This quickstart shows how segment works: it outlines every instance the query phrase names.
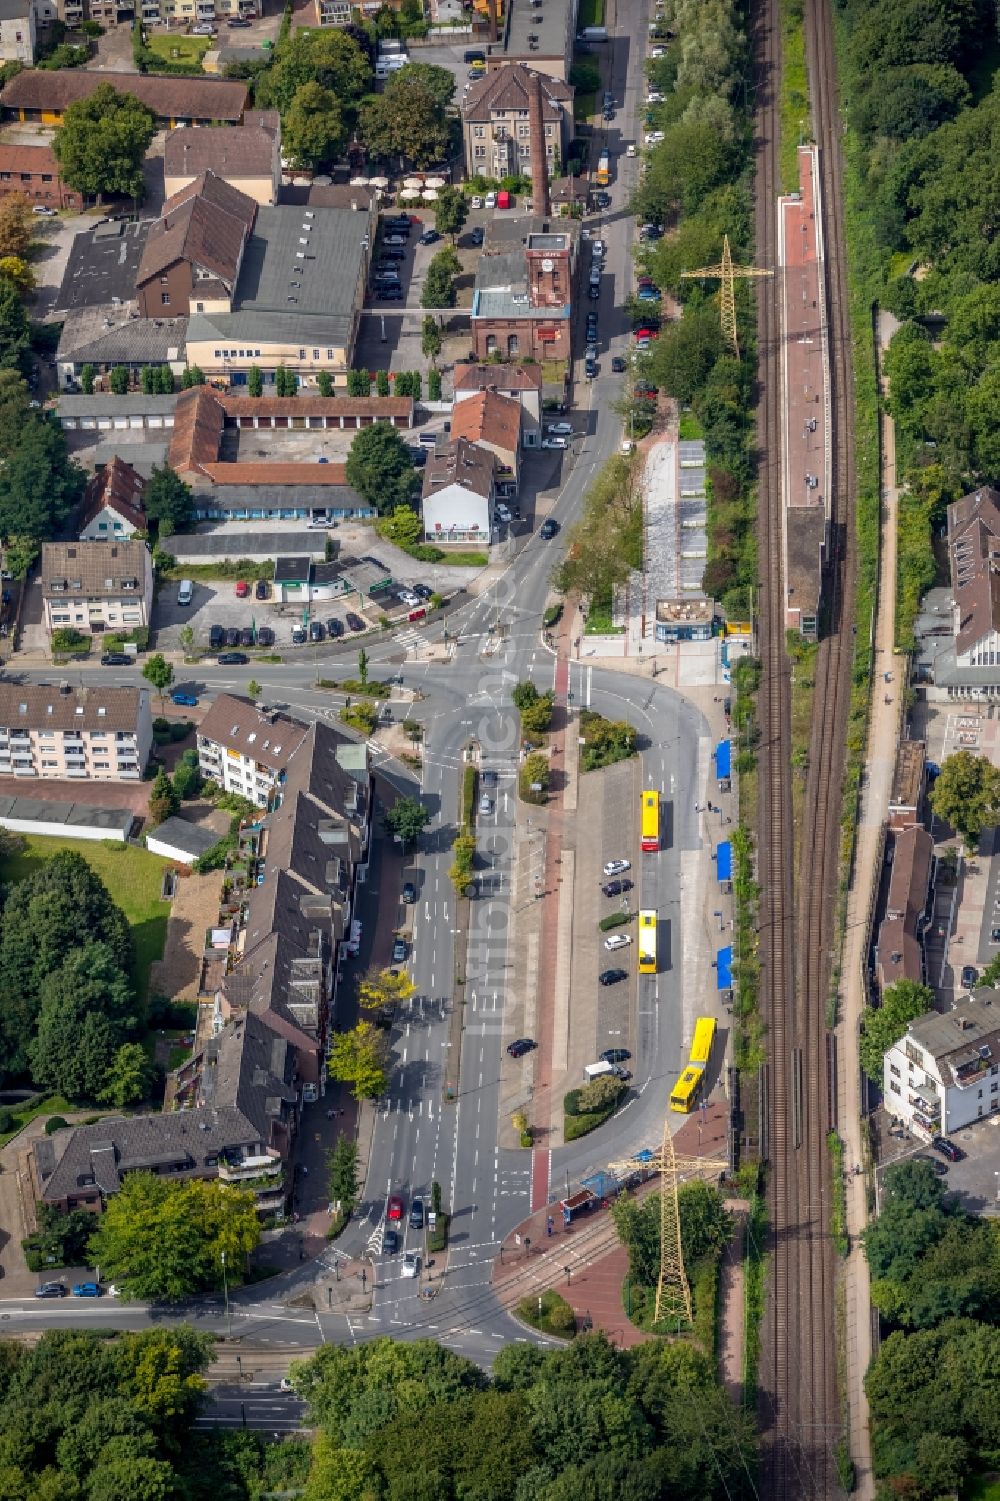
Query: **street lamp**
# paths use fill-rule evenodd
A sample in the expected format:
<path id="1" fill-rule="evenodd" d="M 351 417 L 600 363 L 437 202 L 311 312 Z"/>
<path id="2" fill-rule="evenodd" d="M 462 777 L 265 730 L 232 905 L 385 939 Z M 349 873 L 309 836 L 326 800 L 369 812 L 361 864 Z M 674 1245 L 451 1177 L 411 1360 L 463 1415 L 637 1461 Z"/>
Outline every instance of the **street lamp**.
<path id="1" fill-rule="evenodd" d="M 232 1332 L 231 1317 L 228 1296 L 228 1287 L 226 1269 L 226 1254 L 223 1250 L 220 1254 L 223 1275 L 225 1308 L 227 1327 L 227 1333 L 228 1337 L 232 1337 Z"/>

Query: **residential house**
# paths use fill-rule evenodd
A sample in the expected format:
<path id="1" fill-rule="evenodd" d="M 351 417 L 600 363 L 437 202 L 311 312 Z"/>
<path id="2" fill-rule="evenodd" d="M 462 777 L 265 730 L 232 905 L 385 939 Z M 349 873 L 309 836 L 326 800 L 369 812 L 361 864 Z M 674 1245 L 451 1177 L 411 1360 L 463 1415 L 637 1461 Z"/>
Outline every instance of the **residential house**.
<path id="1" fill-rule="evenodd" d="M 223 131 L 200 129 L 169 133 L 164 144 L 165 198 L 169 200 L 206 173 L 212 173 L 262 206 L 276 204 L 281 184 L 280 118 L 277 111 L 254 110 L 246 113 L 243 124 Z"/>
<path id="2" fill-rule="evenodd" d="M 128 539 L 120 541 L 89 541 L 43 544 L 41 568 L 43 623 L 50 632 L 66 627 L 98 633 L 108 630 L 128 631 L 149 625 L 153 595 L 153 581 L 150 551 L 144 541 Z"/>
<path id="3" fill-rule="evenodd" d="M 353 22 L 354 8 L 350 0 L 314 0 L 314 6 L 315 24 L 322 27 L 345 27 Z"/>
<path id="4" fill-rule="evenodd" d="M 918 1137 L 926 1139 L 937 1134 L 948 1135 L 1000 1110 L 1000 991 L 981 986 L 969 997 L 956 1003 L 945 1013 L 930 1011 L 909 1024 L 903 1037 L 884 1053 L 884 1101 L 886 1110 L 901 1120 Z"/>
<path id="5" fill-rule="evenodd" d="M 228 313 L 257 210 L 256 201 L 208 170 L 200 174 L 166 201 L 158 221 L 153 225 L 147 237 L 136 278 L 135 293 L 140 315 L 147 319 L 188 315 L 191 311 Z"/>
<path id="6" fill-rule="evenodd" d="M 299 721 L 271 710 L 258 708 L 250 699 L 238 695 L 220 694 L 211 705 L 198 727 L 199 764 L 203 775 L 219 784 L 227 792 L 235 793 L 262 807 L 266 806 L 285 775 L 290 758 L 306 738 L 307 727 Z"/>
<path id="7" fill-rule="evenodd" d="M 246 18 L 258 17 L 263 14 L 262 0 L 141 0 L 142 18 L 145 25 L 163 24 L 169 27 L 182 27 L 194 22 L 203 23 L 227 20 L 231 18 Z M 116 0 L 97 0 L 97 3 L 112 4 Z M 96 0 L 89 0 L 92 8 Z"/>
<path id="8" fill-rule="evenodd" d="M 0 62 L 17 61 L 29 67 L 35 62 L 36 34 L 36 20 L 33 0 L 0 0 Z"/>
<path id="9" fill-rule="evenodd" d="M 64 184 L 60 175 L 59 164 L 49 146 L 40 144 L 0 143 L 0 198 L 13 194 L 22 194 L 33 203 L 56 209 L 79 211 L 83 205 L 82 195 Z"/>
<path id="10" fill-rule="evenodd" d="M 493 452 L 460 438 L 436 449 L 429 457 L 423 473 L 422 510 L 425 540 L 440 543 L 449 542 L 488 545 L 491 539 L 496 495 L 496 461 Z"/>
<path id="11" fill-rule="evenodd" d="M 130 1172 L 143 1171 L 170 1182 L 204 1179 L 253 1188 L 260 1214 L 283 1213 L 289 1204 L 292 1182 L 286 1171 L 296 1137 L 300 1107 L 294 1050 L 261 1019 L 243 1014 L 232 1021 L 171 1078 L 173 1108 L 156 1114 L 103 1118 L 95 1124 L 69 1127 L 37 1140 L 28 1159 L 32 1199 L 65 1213 L 77 1208 L 99 1213 Z"/>
<path id="12" fill-rule="evenodd" d="M 300 384 L 315 386 L 319 371 L 325 370 L 339 389 L 345 390 L 364 299 L 367 273 L 375 230 L 374 211 L 310 207 L 259 207 L 229 311 L 217 312 L 207 302 L 202 310 L 195 304 L 187 331 L 187 361 L 235 386 L 246 384 L 251 367 L 261 368 L 266 386 L 273 383 L 279 365 L 294 374 Z"/>
<path id="13" fill-rule="evenodd" d="M 140 318 L 135 300 L 118 305 L 81 307 L 66 313 L 56 354 L 56 360 L 60 389 L 66 392 L 77 388 L 83 368 L 89 364 L 98 376 L 105 376 L 116 366 L 124 366 L 137 384 L 140 372 L 145 366 L 168 367 L 178 379 L 185 369 L 185 344 L 189 322 L 188 317 Z"/>
<path id="14" fill-rule="evenodd" d="M 534 220 L 525 234 L 523 221 L 503 227 L 505 235 L 523 234 L 522 243 L 511 249 L 483 255 L 478 262 L 471 314 L 472 336 L 478 361 L 497 354 L 513 360 L 526 356 L 539 361 L 571 358 L 572 306 L 578 227 L 569 221 L 552 230 L 547 221 Z"/>
<path id="15" fill-rule="evenodd" d="M 541 441 L 541 403 L 542 371 L 539 365 L 459 363 L 455 366 L 453 378 L 454 401 L 457 405 L 486 390 L 491 390 L 520 403 L 522 409 L 521 426 L 522 441 L 525 447 L 538 447 Z"/>
<path id="16" fill-rule="evenodd" d="M 879 928 L 876 950 L 876 974 L 881 990 L 903 979 L 923 984 L 925 976 L 924 931 L 928 921 L 934 867 L 933 842 L 929 833 L 919 825 L 914 824 L 893 835 L 889 848 L 892 866 L 885 912 Z"/>
<path id="17" fill-rule="evenodd" d="M 152 724 L 148 689 L 144 687 L 104 686 L 73 688 L 67 683 L 52 685 L 0 681 L 0 776 L 103 781 L 141 781 L 152 747 Z"/>
<path id="18" fill-rule="evenodd" d="M 451 435 L 453 440 L 465 439 L 493 453 L 496 459 L 496 476 L 498 488 L 503 494 L 516 494 L 519 483 L 521 428 L 521 405 L 515 400 L 491 390 L 485 390 L 455 405 L 453 409 Z"/>
<path id="19" fill-rule="evenodd" d="M 950 637 L 942 633 L 943 620 L 934 619 L 923 645 L 923 671 L 918 660 L 918 676 L 931 681 L 937 690 L 932 697 L 994 699 L 1000 695 L 1000 491 L 986 485 L 947 506 L 947 530 L 951 593 L 938 614 L 949 613 Z"/>
<path id="20" fill-rule="evenodd" d="M 127 539 L 137 532 L 147 530 L 148 523 L 142 503 L 145 480 L 133 466 L 116 456 L 88 482 L 78 533 L 80 541 L 101 541 Z"/>
<path id="21" fill-rule="evenodd" d="M 78 69 L 27 69 L 8 81 L 0 93 L 0 108 L 7 119 L 58 126 L 69 104 L 88 97 L 100 86 L 110 83 L 118 92 L 131 94 L 150 109 L 160 129 L 196 125 L 238 125 L 242 122 L 249 94 L 246 83 L 236 80 L 215 80 L 203 77 L 149 75 Z"/>
<path id="22" fill-rule="evenodd" d="M 528 175 L 531 159 L 531 130 L 529 118 L 529 100 L 536 71 L 518 62 L 506 62 L 471 85 L 462 107 L 462 122 L 466 172 L 470 176 L 480 175 L 497 179 L 513 175 Z M 573 135 L 573 88 L 563 80 L 542 75 L 542 106 L 546 158 L 550 177 L 558 176 L 557 165 L 564 160 Z"/>

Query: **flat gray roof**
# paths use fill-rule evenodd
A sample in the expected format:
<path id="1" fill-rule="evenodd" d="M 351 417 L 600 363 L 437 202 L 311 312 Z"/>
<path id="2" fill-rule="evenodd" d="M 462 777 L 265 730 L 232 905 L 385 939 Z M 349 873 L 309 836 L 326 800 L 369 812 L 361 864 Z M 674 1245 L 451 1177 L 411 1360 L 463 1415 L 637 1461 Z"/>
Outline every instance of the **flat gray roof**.
<path id="1" fill-rule="evenodd" d="M 136 274 L 153 220 L 148 219 L 135 222 L 121 220 L 100 224 L 75 236 L 55 305 L 59 310 L 109 304 L 116 298 L 121 304 L 134 298 Z"/>
<path id="2" fill-rule="evenodd" d="M 135 817 L 130 809 L 106 808 L 97 805 L 61 802 L 28 796 L 0 797 L 0 823 L 8 820 L 42 822 L 52 825 L 52 832 L 57 833 L 61 829 L 71 836 L 76 827 L 94 827 L 110 832 L 121 831 L 127 838 Z"/>
<path id="3" fill-rule="evenodd" d="M 186 534 L 175 534 L 170 538 L 172 554 L 178 558 L 238 557 L 264 554 L 274 557 L 325 557 L 325 532 L 311 533 L 305 530 L 289 531 L 241 531 Z M 258 505 L 263 503 L 258 492 Z"/>
<path id="4" fill-rule="evenodd" d="M 193 823 L 179 816 L 172 816 L 149 831 L 147 836 L 179 849 L 197 858 L 219 843 L 220 836 L 209 827 Z"/>
<path id="5" fill-rule="evenodd" d="M 545 0 L 542 5 L 532 6 L 529 0 L 511 0 L 511 11 L 505 51 L 510 55 L 530 59 L 535 52 L 540 56 L 566 55 L 572 11 L 571 0 Z"/>
<path id="6" fill-rule="evenodd" d="M 179 393 L 148 395 L 140 393 L 129 393 L 123 396 L 108 394 L 95 394 L 91 395 L 65 393 L 59 395 L 57 409 L 60 417 L 167 415 L 172 413 L 176 405 Z"/>

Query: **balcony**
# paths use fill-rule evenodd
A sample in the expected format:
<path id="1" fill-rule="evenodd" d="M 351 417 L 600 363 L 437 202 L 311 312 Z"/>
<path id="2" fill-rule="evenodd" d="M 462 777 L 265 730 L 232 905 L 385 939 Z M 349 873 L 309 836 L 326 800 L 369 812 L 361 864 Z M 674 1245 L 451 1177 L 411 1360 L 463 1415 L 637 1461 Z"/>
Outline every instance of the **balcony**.
<path id="1" fill-rule="evenodd" d="M 219 1177 L 223 1182 L 240 1184 L 245 1187 L 273 1190 L 280 1185 L 274 1182 L 282 1177 L 284 1164 L 281 1157 L 276 1154 L 268 1154 L 261 1156 L 248 1156 L 237 1162 L 219 1161 Z"/>

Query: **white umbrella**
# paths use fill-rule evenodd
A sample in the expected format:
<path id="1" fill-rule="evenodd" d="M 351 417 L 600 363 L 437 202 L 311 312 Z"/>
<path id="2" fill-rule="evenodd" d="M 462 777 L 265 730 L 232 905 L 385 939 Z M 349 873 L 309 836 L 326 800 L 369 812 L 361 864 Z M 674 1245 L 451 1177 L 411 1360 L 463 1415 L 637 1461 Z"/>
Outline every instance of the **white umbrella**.
<path id="1" fill-rule="evenodd" d="M 425 187 L 429 189 L 440 189 L 446 185 L 446 181 L 443 177 L 437 176 L 431 176 L 426 179 L 425 183 Z"/>
<path id="2" fill-rule="evenodd" d="M 389 185 L 389 179 L 384 176 L 375 176 L 370 179 L 370 184 L 374 187 L 381 189 L 387 189 Z"/>
<path id="3" fill-rule="evenodd" d="M 411 176 L 404 179 L 404 189 L 420 189 L 424 183 L 422 177 Z"/>
<path id="4" fill-rule="evenodd" d="M 368 179 L 363 176 L 358 176 L 350 180 L 350 186 L 368 186 Z"/>
<path id="5" fill-rule="evenodd" d="M 437 190 L 432 188 L 424 190 L 421 196 L 426 201 L 430 202 L 435 200 L 439 197 Z"/>
<path id="6" fill-rule="evenodd" d="M 415 188 L 404 188 L 399 196 L 404 200 L 411 201 L 421 198 L 420 190 Z"/>

